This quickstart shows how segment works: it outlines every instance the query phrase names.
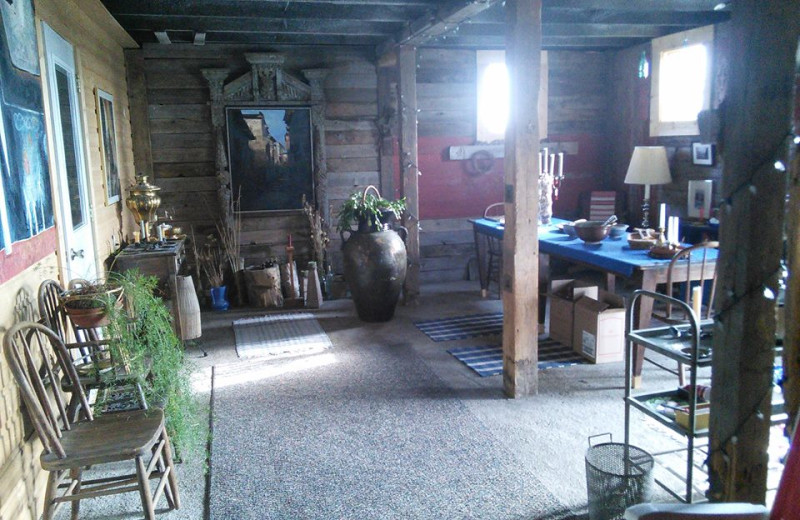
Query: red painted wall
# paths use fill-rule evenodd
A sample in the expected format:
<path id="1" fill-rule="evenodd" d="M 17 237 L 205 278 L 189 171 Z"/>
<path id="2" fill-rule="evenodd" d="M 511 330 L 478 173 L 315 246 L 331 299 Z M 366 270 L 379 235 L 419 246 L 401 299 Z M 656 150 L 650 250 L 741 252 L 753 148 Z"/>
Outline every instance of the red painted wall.
<path id="1" fill-rule="evenodd" d="M 422 173 L 419 179 L 420 219 L 457 218 L 467 218 L 481 215 L 486 206 L 503 200 L 503 159 L 497 158 L 489 172 L 480 174 L 473 172 L 469 161 L 455 161 L 447 159 L 449 146 L 469 145 L 473 143 L 472 137 L 449 137 L 434 136 L 419 138 L 418 151 L 419 168 Z M 562 134 L 548 136 L 547 142 L 578 142 L 578 155 L 566 155 L 564 165 L 565 179 L 559 193 L 559 199 L 553 203 L 555 216 L 570 216 L 577 215 L 580 193 L 602 188 L 602 172 L 598 167 L 603 163 L 602 136 L 587 134 Z"/>
<path id="2" fill-rule="evenodd" d="M 0 250 L 0 283 L 4 283 L 30 266 L 34 264 L 55 251 L 57 244 L 57 239 L 55 227 L 50 228 L 29 239 L 13 243 L 11 254 L 6 254 L 5 249 Z"/>

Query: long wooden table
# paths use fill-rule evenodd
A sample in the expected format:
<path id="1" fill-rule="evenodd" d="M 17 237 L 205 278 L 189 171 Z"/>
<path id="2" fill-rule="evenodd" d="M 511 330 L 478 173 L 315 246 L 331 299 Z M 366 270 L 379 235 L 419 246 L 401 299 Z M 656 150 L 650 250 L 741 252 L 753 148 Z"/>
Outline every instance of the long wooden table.
<path id="1" fill-rule="evenodd" d="M 582 266 L 604 273 L 606 280 L 606 289 L 613 292 L 615 288 L 616 277 L 621 277 L 630 280 L 634 288 L 638 288 L 655 291 L 658 284 L 666 282 L 669 260 L 656 259 L 649 256 L 646 250 L 632 250 L 625 239 L 616 240 L 609 238 L 596 245 L 588 244 L 577 238 L 571 238 L 558 229 L 558 225 L 567 221 L 554 218 L 550 225 L 538 227 L 540 256 L 539 271 L 540 287 L 547 288 L 551 279 L 550 262 L 551 257 Z M 504 225 L 496 220 L 483 218 L 469 220 L 473 226 L 481 287 L 483 295 L 488 287 L 488 276 L 485 258 L 486 237 L 503 238 Z M 638 329 L 649 327 L 654 300 L 640 297 L 635 320 Z M 640 346 L 634 354 L 634 386 L 640 386 L 644 349 Z M 707 254 L 706 271 L 716 268 L 717 250 L 709 250 Z M 693 280 L 699 279 L 701 267 L 699 262 L 693 262 L 693 267 L 689 277 Z M 685 281 L 685 269 L 673 276 L 674 281 Z"/>

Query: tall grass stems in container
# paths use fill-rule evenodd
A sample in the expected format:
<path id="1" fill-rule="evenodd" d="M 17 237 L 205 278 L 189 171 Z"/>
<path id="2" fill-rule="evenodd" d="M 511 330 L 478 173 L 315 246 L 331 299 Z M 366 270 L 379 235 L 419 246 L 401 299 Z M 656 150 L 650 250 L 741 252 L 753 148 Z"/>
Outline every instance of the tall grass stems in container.
<path id="1" fill-rule="evenodd" d="M 107 298 L 106 309 L 109 320 L 108 333 L 113 340 L 109 343 L 113 358 L 125 362 L 131 375 L 139 381 L 149 406 L 163 407 L 168 431 L 174 443 L 183 456 L 201 449 L 204 430 L 198 410 L 198 403 L 190 384 L 192 368 L 186 361 L 182 343 L 174 331 L 171 314 L 161 299 L 154 294 L 158 281 L 155 277 L 141 275 L 136 269 L 121 273 L 114 273 L 114 280 L 122 287 L 125 297 L 123 306 L 117 306 L 113 297 Z"/>

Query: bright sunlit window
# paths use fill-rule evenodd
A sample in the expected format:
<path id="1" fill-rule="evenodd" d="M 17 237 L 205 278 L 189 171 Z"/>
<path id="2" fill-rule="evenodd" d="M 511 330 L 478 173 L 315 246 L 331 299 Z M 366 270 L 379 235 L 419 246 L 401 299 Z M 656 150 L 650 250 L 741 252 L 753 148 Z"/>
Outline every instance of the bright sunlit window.
<path id="1" fill-rule="evenodd" d="M 480 143 L 488 143 L 504 140 L 510 112 L 510 85 L 509 75 L 505 62 L 505 51 L 499 50 L 478 50 L 476 55 L 477 71 L 477 122 L 476 141 Z M 547 52 L 541 52 L 541 71 L 538 103 L 539 113 L 539 128 L 540 138 L 544 139 L 547 135 L 547 85 L 548 79 Z"/>
<path id="2" fill-rule="evenodd" d="M 490 63 L 485 69 L 483 75 L 480 79 L 479 93 L 478 117 L 488 133 L 502 137 L 504 136 L 508 120 L 509 108 L 509 82 L 508 73 L 505 62 Z"/>
<path id="3" fill-rule="evenodd" d="M 710 89 L 711 52 L 713 40 L 713 25 L 664 37 L 653 40 L 653 73 L 651 91 L 651 115 L 650 136 L 691 135 L 698 135 L 697 117 L 698 113 L 710 107 Z"/>

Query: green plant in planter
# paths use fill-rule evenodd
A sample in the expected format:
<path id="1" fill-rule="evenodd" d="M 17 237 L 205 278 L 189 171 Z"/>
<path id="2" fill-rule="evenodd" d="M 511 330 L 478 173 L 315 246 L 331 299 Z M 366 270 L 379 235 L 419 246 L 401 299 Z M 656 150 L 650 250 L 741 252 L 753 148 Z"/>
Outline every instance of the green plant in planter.
<path id="1" fill-rule="evenodd" d="M 192 369 L 185 359 L 183 345 L 173 329 L 171 314 L 161 299 L 154 295 L 158 280 L 154 277 L 141 275 L 136 269 L 120 273 L 114 273 L 114 279 L 123 289 L 125 296 L 125 305 L 117 306 L 109 296 L 106 301 L 106 310 L 109 320 L 108 331 L 112 340 L 109 345 L 112 355 L 117 362 L 126 364 L 131 375 L 140 382 L 149 405 L 163 407 L 168 431 L 176 447 L 184 456 L 197 450 L 201 445 L 204 432 L 198 411 L 198 402 L 192 391 L 190 379 Z"/>
<path id="2" fill-rule="evenodd" d="M 338 216 L 337 230 L 341 232 L 351 230 L 352 223 L 357 223 L 360 231 L 364 232 L 379 231 L 384 223 L 392 216 L 399 218 L 406 207 L 405 198 L 393 201 L 383 198 L 375 187 L 370 185 L 363 192 L 359 191 L 352 193 L 341 206 Z M 371 189 L 375 194 L 369 193 Z"/>

